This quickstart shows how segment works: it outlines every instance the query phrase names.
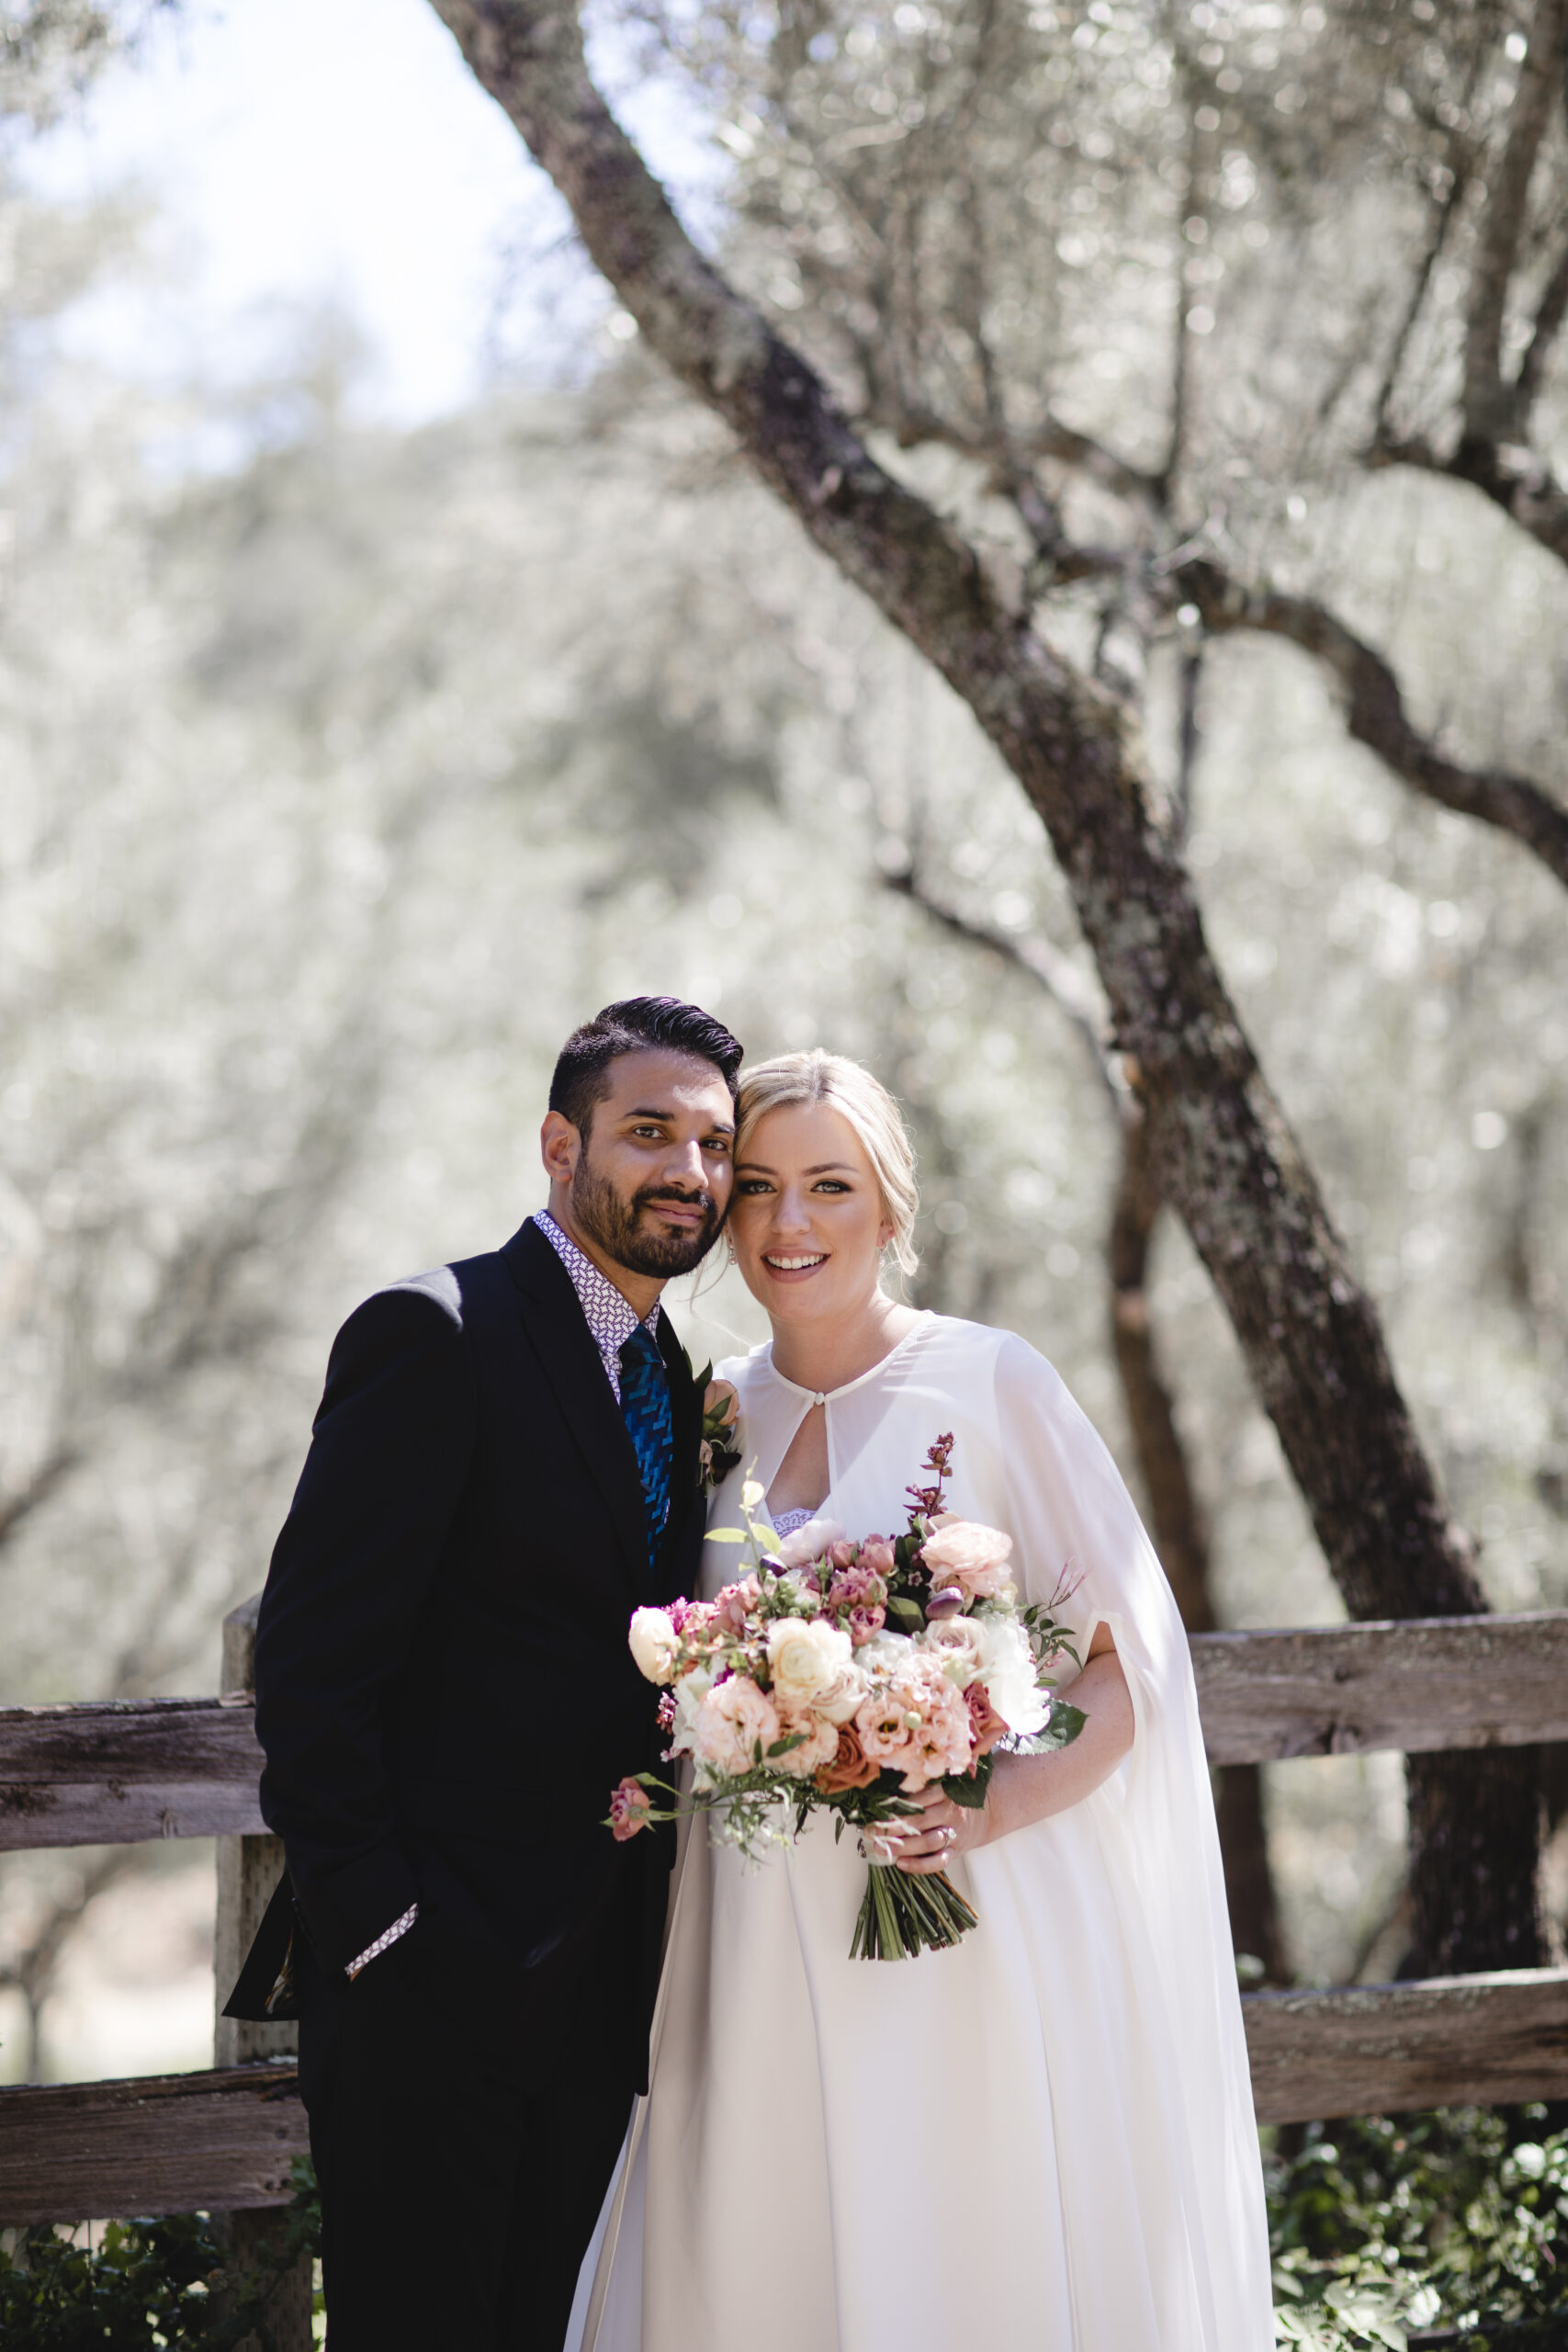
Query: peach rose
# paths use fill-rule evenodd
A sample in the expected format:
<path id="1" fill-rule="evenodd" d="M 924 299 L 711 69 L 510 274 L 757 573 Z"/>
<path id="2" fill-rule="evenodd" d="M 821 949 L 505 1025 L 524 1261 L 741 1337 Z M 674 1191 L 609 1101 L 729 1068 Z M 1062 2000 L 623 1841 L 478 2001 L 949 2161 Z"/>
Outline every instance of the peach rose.
<path id="1" fill-rule="evenodd" d="M 778 1713 L 769 1697 L 745 1676 L 730 1675 L 712 1688 L 702 1700 L 695 1713 L 693 1743 L 695 1757 L 713 1772 L 738 1777 L 754 1769 L 759 1743 L 764 1760 L 769 1747 L 781 1736 Z"/>
<path id="2" fill-rule="evenodd" d="M 933 1524 L 933 1532 L 921 1547 L 921 1557 L 934 1587 L 954 1585 L 972 1599 L 993 1598 L 1009 1589 L 1013 1581 L 1008 1565 L 1013 1542 L 1007 1533 L 944 1513 Z"/>
<path id="3" fill-rule="evenodd" d="M 867 1756 L 853 1724 L 845 1724 L 838 1729 L 836 1756 L 832 1759 L 819 1767 L 815 1773 L 815 1785 L 822 1795 L 831 1795 L 870 1786 L 879 1778 L 880 1766 Z"/>

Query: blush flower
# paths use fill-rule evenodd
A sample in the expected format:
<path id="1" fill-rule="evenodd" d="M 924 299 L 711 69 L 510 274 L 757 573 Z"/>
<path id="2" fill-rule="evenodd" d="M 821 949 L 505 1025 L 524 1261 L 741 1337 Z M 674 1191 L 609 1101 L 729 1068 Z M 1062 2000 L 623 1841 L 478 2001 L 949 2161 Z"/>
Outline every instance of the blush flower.
<path id="1" fill-rule="evenodd" d="M 622 1779 L 611 1795 L 609 1818 L 612 1834 L 616 1842 L 626 1842 L 648 1826 L 651 1802 L 648 1792 L 636 1779 L 629 1776 Z"/>
<path id="2" fill-rule="evenodd" d="M 1008 1565 L 1012 1548 L 1012 1537 L 999 1531 L 945 1513 L 934 1522 L 933 1531 L 921 1546 L 921 1557 L 934 1586 L 955 1585 L 972 1600 L 998 1597 L 1013 1582 Z"/>
<path id="3" fill-rule="evenodd" d="M 857 1649 L 868 1643 L 883 1631 L 886 1622 L 886 1611 L 879 1603 L 863 1605 L 852 1611 L 849 1628 L 852 1642 Z"/>
<path id="4" fill-rule="evenodd" d="M 963 1694 L 969 1712 L 974 1757 L 977 1758 L 989 1753 L 1010 1732 L 1005 1719 L 995 1711 L 984 1683 L 975 1682 Z"/>
<path id="5" fill-rule="evenodd" d="M 713 1379 L 706 1385 L 703 1403 L 703 1425 L 715 1435 L 735 1428 L 739 1414 L 739 1396 L 734 1385 L 723 1379 Z"/>
<path id="6" fill-rule="evenodd" d="M 711 1688 L 696 1709 L 693 1733 L 694 1754 L 714 1772 L 728 1776 L 740 1776 L 753 1770 L 759 1742 L 763 1757 L 780 1736 L 779 1714 L 771 1699 L 745 1676 L 732 1675 Z"/>
<path id="7" fill-rule="evenodd" d="M 828 1765 L 839 1751 L 839 1727 L 814 1712 L 798 1713 L 782 1710 L 779 1718 L 781 1737 L 795 1737 L 801 1743 L 777 1760 L 777 1770 L 799 1780 L 812 1777 L 819 1768 Z"/>

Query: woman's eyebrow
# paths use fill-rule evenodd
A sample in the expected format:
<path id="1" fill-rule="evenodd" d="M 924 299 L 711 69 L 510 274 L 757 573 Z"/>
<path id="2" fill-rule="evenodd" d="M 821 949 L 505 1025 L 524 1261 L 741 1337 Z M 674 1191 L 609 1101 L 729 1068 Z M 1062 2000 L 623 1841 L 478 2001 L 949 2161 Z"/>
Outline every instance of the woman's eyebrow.
<path id="1" fill-rule="evenodd" d="M 800 1171 L 808 1177 L 830 1173 L 855 1174 L 857 1170 L 849 1163 L 823 1163 Z M 770 1166 L 749 1159 L 737 1161 L 737 1170 L 770 1176 L 775 1176 L 777 1171 Z"/>

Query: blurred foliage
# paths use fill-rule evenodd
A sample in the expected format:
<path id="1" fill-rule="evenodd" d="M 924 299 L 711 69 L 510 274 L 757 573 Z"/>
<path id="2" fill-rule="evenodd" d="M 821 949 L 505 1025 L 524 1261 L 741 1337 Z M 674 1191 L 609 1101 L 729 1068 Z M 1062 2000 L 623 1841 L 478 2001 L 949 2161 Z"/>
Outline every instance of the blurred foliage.
<path id="1" fill-rule="evenodd" d="M 1268 2182 L 1279 2340 L 1325 2352 L 1382 2345 L 1403 2352 L 1408 2331 L 1461 2328 L 1466 2345 L 1549 2347 L 1568 2341 L 1568 2132 L 1537 2135 L 1548 2111 L 1539 2107 L 1519 2111 L 1461 2108 L 1389 2118 L 1343 2119 L 1314 2130 L 1298 2152 L 1269 2164 Z"/>
<path id="2" fill-rule="evenodd" d="M 273 2352 L 268 2311 L 280 2274 L 320 2251 L 320 2199 L 309 2159 L 294 2160 L 295 2194 L 280 2232 L 254 2267 L 236 2277 L 223 2244 L 221 2227 L 205 2213 L 107 2222 L 95 2245 L 47 2227 L 18 2233 L 16 2252 L 0 2251 L 0 2339 L 10 2352 L 85 2352 L 86 2346 L 108 2345 L 116 2352 L 230 2352 L 245 2341 Z"/>

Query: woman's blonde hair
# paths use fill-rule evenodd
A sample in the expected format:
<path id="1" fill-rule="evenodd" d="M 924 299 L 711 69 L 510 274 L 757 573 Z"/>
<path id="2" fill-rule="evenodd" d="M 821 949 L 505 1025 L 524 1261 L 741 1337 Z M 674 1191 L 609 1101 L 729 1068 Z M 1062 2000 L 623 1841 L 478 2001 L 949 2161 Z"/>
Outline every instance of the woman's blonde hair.
<path id="1" fill-rule="evenodd" d="M 844 1057 L 815 1049 L 780 1056 L 741 1072 L 737 1107 L 736 1159 L 743 1158 L 748 1137 L 763 1116 L 784 1106 L 829 1104 L 846 1119 L 865 1148 L 879 1187 L 883 1210 L 893 1227 L 890 1246 L 903 1273 L 912 1275 L 919 1263 L 911 1239 L 919 1204 L 914 1155 L 898 1103 L 868 1069 Z"/>

